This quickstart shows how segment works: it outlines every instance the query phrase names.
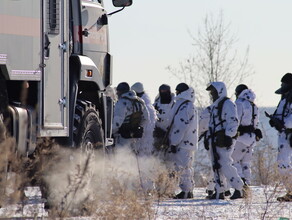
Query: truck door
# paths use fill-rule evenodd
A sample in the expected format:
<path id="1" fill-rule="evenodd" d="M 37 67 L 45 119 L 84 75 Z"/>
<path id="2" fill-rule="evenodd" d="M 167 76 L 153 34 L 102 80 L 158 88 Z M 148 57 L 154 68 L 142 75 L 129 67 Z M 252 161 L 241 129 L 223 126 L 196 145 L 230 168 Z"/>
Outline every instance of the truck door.
<path id="1" fill-rule="evenodd" d="M 40 130 L 41 136 L 68 136 L 69 116 L 69 110 L 67 106 L 67 103 L 69 99 L 69 93 L 68 58 L 69 60 L 68 37 L 69 23 L 67 19 L 69 18 L 68 9 L 68 1 L 62 0 L 43 0 L 43 22 L 42 26 L 43 38 L 42 37 L 43 52 L 42 56 L 43 62 L 42 87 L 42 106 L 40 111 L 42 122 L 42 127 Z"/>

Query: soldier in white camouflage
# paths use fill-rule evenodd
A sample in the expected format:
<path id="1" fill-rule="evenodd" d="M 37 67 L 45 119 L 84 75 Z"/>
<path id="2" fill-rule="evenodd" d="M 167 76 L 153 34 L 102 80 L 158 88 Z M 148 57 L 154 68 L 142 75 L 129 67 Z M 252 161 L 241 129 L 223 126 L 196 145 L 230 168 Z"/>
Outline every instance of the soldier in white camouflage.
<path id="1" fill-rule="evenodd" d="M 270 122 L 271 127 L 275 128 L 278 132 L 278 154 L 277 159 L 279 174 L 280 172 L 282 182 L 285 187 L 287 191 L 286 195 L 277 198 L 278 201 L 292 201 L 292 73 L 286 73 L 281 80 L 281 87 L 274 93 L 281 95 L 280 101 L 273 115 L 266 114 L 270 119 L 269 124 Z"/>

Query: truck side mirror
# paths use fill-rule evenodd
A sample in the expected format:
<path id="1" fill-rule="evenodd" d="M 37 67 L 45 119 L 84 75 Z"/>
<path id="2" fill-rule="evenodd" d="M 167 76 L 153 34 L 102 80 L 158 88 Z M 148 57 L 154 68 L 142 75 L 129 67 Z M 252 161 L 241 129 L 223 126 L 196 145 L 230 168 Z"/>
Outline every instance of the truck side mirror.
<path id="1" fill-rule="evenodd" d="M 132 0 L 112 0 L 114 6 L 117 7 L 126 7 L 132 5 Z"/>

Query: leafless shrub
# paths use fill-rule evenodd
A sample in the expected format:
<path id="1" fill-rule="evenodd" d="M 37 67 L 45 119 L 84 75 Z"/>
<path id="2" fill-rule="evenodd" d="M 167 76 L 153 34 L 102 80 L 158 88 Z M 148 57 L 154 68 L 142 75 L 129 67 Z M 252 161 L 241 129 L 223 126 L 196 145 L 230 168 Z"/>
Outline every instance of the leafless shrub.
<path id="1" fill-rule="evenodd" d="M 177 179 L 178 174 L 174 172 L 170 173 L 168 171 L 164 170 L 165 171 L 160 172 L 157 179 L 155 181 L 156 190 L 155 191 L 155 195 L 156 195 L 158 199 L 171 198 L 173 197 L 178 184 L 178 177 Z"/>
<path id="2" fill-rule="evenodd" d="M 217 18 L 211 14 L 205 16 L 201 28 L 199 28 L 196 34 L 192 34 L 189 30 L 189 34 L 192 40 L 193 52 L 188 58 L 179 63 L 179 67 L 174 68 L 168 65 L 167 69 L 173 76 L 193 86 L 196 90 L 196 101 L 199 107 L 209 106 L 208 95 L 205 90 L 207 84 L 214 81 L 221 81 L 225 82 L 227 89 L 233 88 L 240 83 L 241 83 L 254 73 L 253 69 L 250 65 L 248 60 L 249 48 L 247 47 L 242 59 L 239 56 L 238 48 L 236 50 L 237 37 L 231 33 L 231 25 L 224 22 L 223 12 L 221 11 Z"/>
<path id="3" fill-rule="evenodd" d="M 277 150 L 269 141 L 267 134 L 265 133 L 265 129 L 262 129 L 263 133 L 263 138 L 254 149 L 252 165 L 253 177 L 254 184 L 259 185 L 261 184 L 266 185 L 272 185 L 278 182 L 279 178 L 277 167 L 276 157 L 277 155 Z"/>

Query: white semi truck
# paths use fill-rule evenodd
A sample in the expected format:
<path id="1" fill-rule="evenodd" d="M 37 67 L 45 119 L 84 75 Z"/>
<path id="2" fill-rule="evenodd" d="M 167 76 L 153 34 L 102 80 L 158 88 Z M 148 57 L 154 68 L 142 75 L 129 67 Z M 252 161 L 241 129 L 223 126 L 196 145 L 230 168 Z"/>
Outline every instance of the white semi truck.
<path id="1" fill-rule="evenodd" d="M 112 60 L 109 51 L 108 28 L 108 15 L 101 0 L 0 0 L 0 112 L 4 117 L 9 132 L 16 140 L 16 148 L 19 153 L 25 155 L 31 154 L 35 149 L 37 140 L 43 138 L 53 138 L 62 144 L 76 147 L 81 146 L 97 148 L 112 145 L 111 132 L 113 101 L 105 95 L 106 88 L 111 85 L 112 75 L 111 68 Z M 132 4 L 132 0 L 112 0 L 114 6 L 121 7 L 118 11 Z"/>

